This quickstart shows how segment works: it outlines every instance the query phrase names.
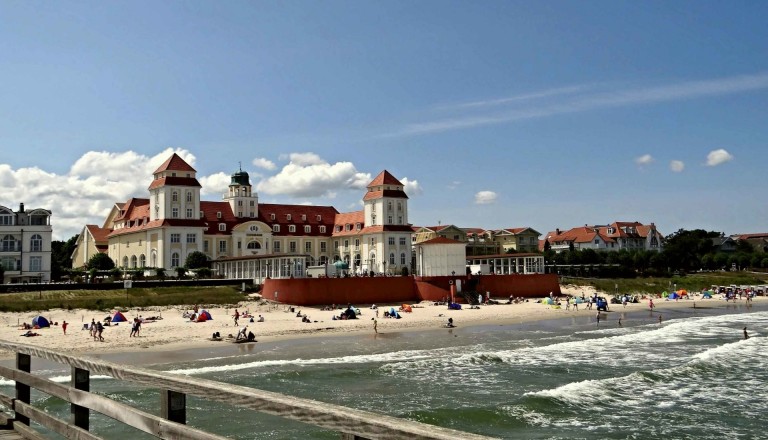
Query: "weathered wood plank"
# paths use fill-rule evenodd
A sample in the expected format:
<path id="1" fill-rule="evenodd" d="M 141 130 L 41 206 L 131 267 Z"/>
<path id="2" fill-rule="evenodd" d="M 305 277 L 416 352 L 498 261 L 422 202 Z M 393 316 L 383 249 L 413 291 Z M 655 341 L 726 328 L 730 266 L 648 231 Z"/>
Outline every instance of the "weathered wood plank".
<path id="1" fill-rule="evenodd" d="M 13 402 L 15 398 L 8 396 L 4 394 L 0 393 L 0 405 L 1 405 L 9 409 L 12 409 Z"/>
<path id="2" fill-rule="evenodd" d="M 0 366 L 0 374 L 12 380 L 21 381 L 34 388 L 50 395 L 97 412 L 162 439 L 174 439 L 178 438 L 206 440 L 223 440 L 223 437 L 208 433 L 149 414 L 125 404 L 114 401 L 106 397 L 80 390 L 39 377 L 32 374 Z M 35 422 L 42 422 L 32 417 Z"/>
<path id="3" fill-rule="evenodd" d="M 17 351 L 16 354 L 16 368 L 17 370 L 29 372 L 31 369 L 31 355 Z M 30 392 L 30 388 L 28 384 L 17 382 L 15 386 L 16 390 L 16 400 L 29 403 L 31 395 Z M 16 417 L 17 423 L 29 425 L 29 419 L 23 416 L 17 416 Z"/>
<path id="4" fill-rule="evenodd" d="M 102 440 L 101 438 L 81 428 L 77 427 L 50 415 L 44 411 L 36 408 L 23 402 L 16 401 L 16 409 L 17 413 L 21 414 L 70 440 Z"/>
<path id="5" fill-rule="evenodd" d="M 14 423 L 14 431 L 19 434 L 23 438 L 29 440 L 46 440 L 42 435 L 32 428 L 30 426 L 18 423 Z"/>
<path id="6" fill-rule="evenodd" d="M 146 387 L 172 391 L 230 405 L 254 410 L 310 424 L 332 431 L 339 431 L 342 426 L 344 433 L 367 439 L 440 440 L 456 439 L 473 440 L 489 439 L 483 436 L 344 407 L 337 405 L 306 399 L 302 399 L 247 387 L 217 382 L 195 377 L 178 376 L 137 367 L 118 365 L 110 362 L 83 357 L 75 357 L 58 351 L 22 345 L 6 341 L 0 341 L 0 348 L 6 349 L 87 370 L 94 374 L 104 374 L 119 379 L 138 383 Z M 100 412 L 97 408 L 90 408 Z"/>

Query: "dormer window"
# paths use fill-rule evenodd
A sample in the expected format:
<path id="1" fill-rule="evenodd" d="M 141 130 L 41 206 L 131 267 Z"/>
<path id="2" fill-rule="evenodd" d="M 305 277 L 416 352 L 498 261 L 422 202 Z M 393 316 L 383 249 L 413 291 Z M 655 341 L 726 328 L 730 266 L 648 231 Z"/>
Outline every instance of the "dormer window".
<path id="1" fill-rule="evenodd" d="M 289 222 L 292 218 L 291 214 L 287 214 L 286 217 L 286 218 Z"/>
<path id="2" fill-rule="evenodd" d="M 199 212 L 200 216 L 199 218 L 204 218 L 204 213 L 205 212 L 201 211 Z"/>
<path id="3" fill-rule="evenodd" d="M 350 231 L 352 229 L 351 224 L 346 224 L 345 226 L 345 230 L 348 231 Z"/>
<path id="4" fill-rule="evenodd" d="M 358 231 L 362 229 L 362 224 L 358 222 L 357 224 L 356 222 L 356 228 Z"/>
<path id="5" fill-rule="evenodd" d="M 326 227 L 324 225 L 320 225 L 322 226 L 319 226 L 319 232 L 322 233 L 326 233 Z"/>
<path id="6" fill-rule="evenodd" d="M 316 217 L 317 221 L 321 221 L 322 218 L 321 215 L 317 215 Z"/>
<path id="7" fill-rule="evenodd" d="M 219 231 L 226 231 L 226 224 L 224 223 L 219 223 Z"/>
<path id="8" fill-rule="evenodd" d="M 305 225 L 304 228 L 304 232 L 309 234 L 310 232 L 311 234 L 311 226 L 309 225 Z"/>
<path id="9" fill-rule="evenodd" d="M 295 233 L 296 231 L 296 226 L 294 225 L 289 225 L 288 229 L 289 231 L 289 233 Z"/>
<path id="10" fill-rule="evenodd" d="M 272 213 L 270 215 L 270 219 L 273 220 L 277 219 L 276 218 L 276 214 Z"/>
<path id="11" fill-rule="evenodd" d="M 222 214 L 219 210 L 216 214 L 217 219 L 221 219 L 222 218 Z"/>
<path id="12" fill-rule="evenodd" d="M 303 215 L 301 217 L 302 221 L 306 221 L 307 217 L 305 214 L 301 214 Z"/>
<path id="13" fill-rule="evenodd" d="M 275 224 L 274 226 L 273 224 L 272 230 L 273 228 L 273 232 L 278 233 L 280 232 L 280 225 Z"/>
<path id="14" fill-rule="evenodd" d="M 337 225 L 335 228 L 336 232 L 340 232 L 342 231 L 342 227 L 341 225 Z"/>

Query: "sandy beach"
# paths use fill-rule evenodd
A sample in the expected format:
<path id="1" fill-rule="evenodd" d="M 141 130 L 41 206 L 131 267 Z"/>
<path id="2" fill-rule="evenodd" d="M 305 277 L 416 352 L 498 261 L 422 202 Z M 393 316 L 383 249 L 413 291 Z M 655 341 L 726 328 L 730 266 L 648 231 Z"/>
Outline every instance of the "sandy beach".
<path id="1" fill-rule="evenodd" d="M 151 351 L 167 351 L 216 346 L 233 343 L 227 336 L 236 334 L 244 325 L 262 342 L 284 339 L 359 333 L 373 333 L 376 313 L 369 304 L 353 304 L 362 311 L 357 320 L 333 320 L 342 310 L 322 310 L 318 307 L 301 307 L 255 300 L 241 302 L 237 309 L 240 314 L 247 313 L 255 318 L 252 323 L 249 317 L 241 317 L 237 328 L 234 323 L 235 308 L 212 307 L 208 309 L 213 319 L 206 322 L 193 322 L 183 316 L 185 312 L 190 312 L 193 306 L 156 309 L 134 309 L 123 312 L 129 322 L 108 325 L 103 332 L 104 342 L 95 341 L 84 326 L 93 320 L 102 320 L 110 313 L 87 310 L 53 310 L 40 313 L 54 324 L 50 328 L 34 329 L 39 336 L 25 337 L 22 323 L 30 323 L 38 313 L 0 313 L 0 339 L 64 351 L 70 353 L 101 353 Z M 413 305 L 412 312 L 400 312 L 401 319 L 384 318 L 384 311 L 393 306 L 397 310 L 401 304 L 378 304 L 379 314 L 376 320 L 377 331 L 381 333 L 441 328 L 451 317 L 457 326 L 497 324 L 511 324 L 576 316 L 596 316 L 596 310 L 587 310 L 583 303 L 578 311 L 542 304 L 533 298 L 518 304 L 506 304 L 507 299 L 495 298 L 500 304 L 471 309 L 464 304 L 462 310 L 448 310 L 446 306 L 425 302 Z M 663 315 L 665 309 L 698 307 L 725 306 L 725 302 L 719 295 L 711 299 L 703 299 L 695 294 L 691 299 L 667 301 L 659 298 L 654 299 L 656 313 Z M 601 319 L 617 320 L 621 312 L 649 311 L 648 300 L 644 299 L 637 303 L 631 303 L 624 307 L 620 304 L 610 304 L 611 311 Z M 135 318 L 163 318 L 143 323 L 139 337 L 131 337 L 131 321 Z M 563 286 L 563 293 L 577 296 L 594 294 L 589 288 L 578 286 Z M 211 341 L 213 332 L 219 332 L 224 340 Z M 755 303 L 768 303 L 768 297 L 756 297 Z M 303 322 L 298 313 L 306 315 L 311 322 Z M 67 333 L 63 333 L 62 324 L 65 320 L 68 324 Z M 258 315 L 264 316 L 264 322 L 258 322 Z M 0 353 L 4 358 L 11 353 Z"/>

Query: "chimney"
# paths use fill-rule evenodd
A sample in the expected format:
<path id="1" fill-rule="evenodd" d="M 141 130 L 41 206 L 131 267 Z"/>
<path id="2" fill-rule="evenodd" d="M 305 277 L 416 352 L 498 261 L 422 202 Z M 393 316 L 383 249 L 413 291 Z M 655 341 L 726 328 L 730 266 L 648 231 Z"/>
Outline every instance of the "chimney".
<path id="1" fill-rule="evenodd" d="M 24 203 L 20 203 L 19 208 L 19 213 L 24 213 L 25 209 L 24 207 Z"/>
<path id="2" fill-rule="evenodd" d="M 556 228 L 556 235 L 560 235 L 561 231 L 560 232 L 559 228 Z"/>

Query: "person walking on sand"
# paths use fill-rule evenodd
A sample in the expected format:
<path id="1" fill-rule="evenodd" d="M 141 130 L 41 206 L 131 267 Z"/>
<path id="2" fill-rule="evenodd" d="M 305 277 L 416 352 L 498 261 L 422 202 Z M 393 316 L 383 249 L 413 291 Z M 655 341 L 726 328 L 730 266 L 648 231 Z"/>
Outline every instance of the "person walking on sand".
<path id="1" fill-rule="evenodd" d="M 237 326 L 238 326 L 238 322 L 240 315 L 238 310 L 236 309 L 235 308 L 235 312 L 233 316 L 234 318 L 234 325 Z"/>
<path id="2" fill-rule="evenodd" d="M 96 337 L 96 324 L 95 319 L 92 319 L 92 321 L 89 328 L 90 332 L 90 336 L 94 338 L 95 341 Z"/>
<path id="3" fill-rule="evenodd" d="M 64 322 L 63 320 L 62 325 L 63 334 L 66 335 L 66 332 L 68 324 L 65 320 Z"/>
<path id="4" fill-rule="evenodd" d="M 97 330 L 97 332 L 98 340 L 102 342 L 104 341 L 104 339 L 102 335 L 104 329 L 103 324 L 99 321 L 96 326 Z"/>
<path id="5" fill-rule="evenodd" d="M 571 298 L 573 309 L 574 311 L 578 311 L 578 303 L 575 298 Z"/>

